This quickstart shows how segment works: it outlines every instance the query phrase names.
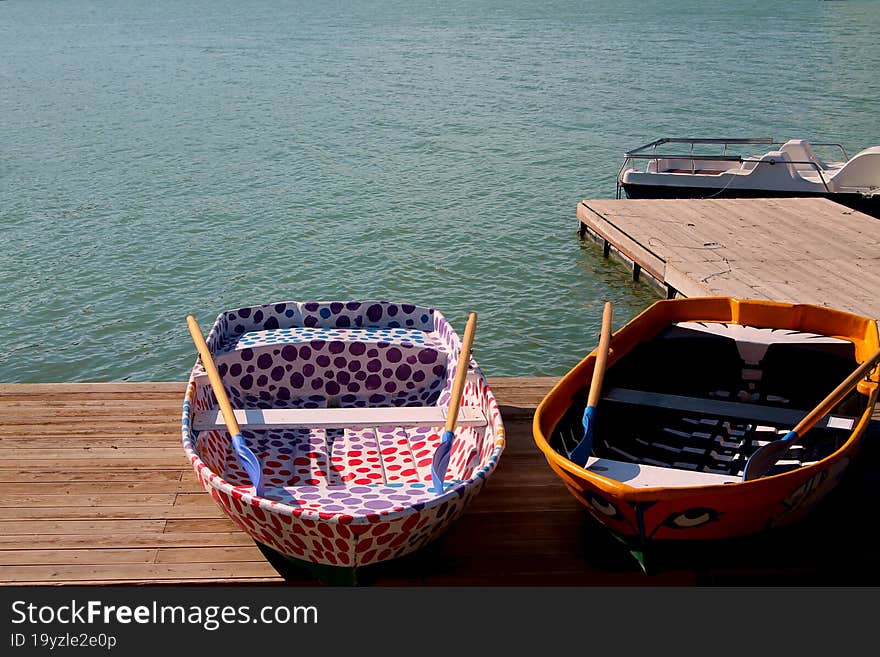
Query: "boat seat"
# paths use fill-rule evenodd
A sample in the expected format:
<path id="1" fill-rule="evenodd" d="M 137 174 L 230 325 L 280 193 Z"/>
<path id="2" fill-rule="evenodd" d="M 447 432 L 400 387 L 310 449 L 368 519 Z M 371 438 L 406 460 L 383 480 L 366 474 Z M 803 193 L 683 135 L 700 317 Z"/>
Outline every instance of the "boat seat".
<path id="1" fill-rule="evenodd" d="M 852 190 L 875 193 L 880 192 L 880 146 L 872 146 L 859 152 L 848 161 L 833 175 L 834 189 L 838 191 Z"/>
<path id="2" fill-rule="evenodd" d="M 594 473 L 636 488 L 702 486 L 734 483 L 741 481 L 741 476 L 697 471 L 620 461 L 605 458 L 589 457 L 585 469 Z"/>
<path id="3" fill-rule="evenodd" d="M 312 408 L 234 409 L 236 420 L 242 429 L 253 430 L 279 428 L 335 428 L 391 426 L 396 427 L 444 427 L 446 420 L 446 408 L 434 406 L 430 407 L 324 408 Z M 226 425 L 220 410 L 213 409 L 194 413 L 193 426 L 194 431 L 225 429 Z M 487 425 L 486 416 L 476 407 L 460 406 L 456 426 L 483 427 Z"/>
<path id="4" fill-rule="evenodd" d="M 215 359 L 219 375 L 223 380 L 232 405 L 240 408 L 285 407 L 332 405 L 321 401 L 332 399 L 340 406 L 430 406 L 436 402 L 447 379 L 448 346 L 435 332 L 403 328 L 341 328 L 296 327 L 248 331 L 231 337 L 216 350 Z M 208 406 L 214 406 L 206 374 L 200 363 L 195 366 L 193 375 Z"/>
<path id="5" fill-rule="evenodd" d="M 445 342 L 435 333 L 416 329 L 398 328 L 342 328 L 294 327 L 249 331 L 233 336 L 219 348 L 215 357 L 220 358 L 226 353 L 251 348 L 257 348 L 268 345 L 307 344 L 313 342 L 358 342 L 368 344 L 380 343 L 396 346 L 411 346 L 415 345 L 438 349 L 445 349 Z"/>
<path id="6" fill-rule="evenodd" d="M 611 388 L 603 397 L 602 401 L 660 408 L 703 415 L 743 419 L 753 423 L 775 425 L 786 428 L 793 427 L 805 417 L 809 411 L 747 403 L 673 395 L 661 393 L 621 388 Z M 814 427 L 850 430 L 855 426 L 856 418 L 837 415 L 825 415 Z"/>
<path id="7" fill-rule="evenodd" d="M 792 166 L 800 173 L 816 173 L 816 165 L 820 169 L 824 169 L 825 165 L 816 155 L 810 143 L 802 139 L 791 139 L 780 146 L 779 151 L 788 154 L 792 161 Z"/>

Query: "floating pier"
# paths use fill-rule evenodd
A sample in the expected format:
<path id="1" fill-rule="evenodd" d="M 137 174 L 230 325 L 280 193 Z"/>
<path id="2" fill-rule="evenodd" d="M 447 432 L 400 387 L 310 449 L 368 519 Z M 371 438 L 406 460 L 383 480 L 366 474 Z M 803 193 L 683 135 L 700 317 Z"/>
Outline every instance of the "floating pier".
<path id="1" fill-rule="evenodd" d="M 880 319 L 880 220 L 823 198 L 745 198 L 741 199 L 586 199 L 577 206 L 580 235 L 588 234 L 603 244 L 605 255 L 618 254 L 631 266 L 634 279 L 646 274 L 663 288 L 667 297 L 728 296 L 828 306 Z"/>
<path id="2" fill-rule="evenodd" d="M 228 519 L 198 484 L 181 446 L 180 421 L 185 382 L 159 383 L 86 383 L 0 384 L 0 586 L 202 584 L 315 585 L 313 578 L 283 579 L 247 535 Z M 807 520 L 791 528 L 739 541 L 677 552 L 652 573 L 643 573 L 632 556 L 567 492 L 532 441 L 531 427 L 534 410 L 556 378 L 489 378 L 502 410 L 508 442 L 496 472 L 475 501 L 438 541 L 411 556 L 365 569 L 361 583 L 376 586 L 441 585 L 492 586 L 687 585 L 814 583 L 863 585 L 880 583 L 880 557 L 870 520 L 880 501 L 880 422 L 873 422 L 860 456 L 842 483 Z"/>

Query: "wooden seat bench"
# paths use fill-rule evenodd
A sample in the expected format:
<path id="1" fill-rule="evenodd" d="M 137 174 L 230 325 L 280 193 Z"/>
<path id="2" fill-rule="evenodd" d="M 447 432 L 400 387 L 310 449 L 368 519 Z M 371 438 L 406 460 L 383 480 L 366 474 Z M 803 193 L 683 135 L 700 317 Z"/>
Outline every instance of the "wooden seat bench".
<path id="1" fill-rule="evenodd" d="M 793 427 L 805 417 L 809 411 L 747 403 L 691 397 L 622 388 L 612 388 L 603 396 L 603 402 L 614 402 L 641 406 L 661 408 L 698 414 L 741 419 L 756 423 L 776 425 L 788 428 Z M 828 415 L 815 425 L 818 428 L 825 428 L 851 430 L 855 424 L 856 418 L 836 415 Z"/>
<path id="2" fill-rule="evenodd" d="M 443 427 L 446 421 L 446 409 L 442 407 L 415 407 L 329 408 L 269 409 L 234 409 L 235 417 L 242 429 L 293 428 L 338 428 L 361 427 Z M 198 411 L 194 417 L 193 427 L 195 431 L 224 429 L 226 425 L 219 410 Z M 456 426 L 471 427 L 482 427 L 487 425 L 486 417 L 477 407 L 460 406 Z"/>

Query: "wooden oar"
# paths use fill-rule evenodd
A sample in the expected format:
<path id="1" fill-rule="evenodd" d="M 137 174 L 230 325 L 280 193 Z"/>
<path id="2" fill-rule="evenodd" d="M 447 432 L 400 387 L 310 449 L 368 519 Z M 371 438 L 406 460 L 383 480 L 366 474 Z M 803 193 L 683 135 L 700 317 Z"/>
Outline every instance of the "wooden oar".
<path id="1" fill-rule="evenodd" d="M 471 311 L 468 319 L 463 337 L 462 344 L 458 360 L 458 366 L 452 388 L 444 431 L 432 461 L 431 469 L 434 491 L 438 494 L 443 493 L 443 484 L 451 454 L 454 437 L 454 431 L 470 362 L 471 349 L 476 328 L 477 314 Z"/>
<path id="2" fill-rule="evenodd" d="M 580 465 L 584 466 L 592 450 L 594 417 L 597 404 L 600 398 L 603 379 L 608 357 L 612 330 L 612 302 L 605 302 L 603 313 L 601 332 L 587 403 L 582 420 L 584 431 L 583 437 L 569 455 L 569 460 Z"/>
<path id="3" fill-rule="evenodd" d="M 791 446 L 820 420 L 871 371 L 880 359 L 880 349 L 865 361 L 842 382 L 791 430 L 783 438 L 771 442 L 761 447 L 753 453 L 747 462 L 742 477 L 743 482 L 763 477 L 784 454 L 788 451 Z"/>
<path id="4" fill-rule="evenodd" d="M 227 429 L 230 433 L 233 449 L 254 486 L 257 495 L 262 495 L 263 491 L 262 480 L 262 471 L 257 457 L 246 445 L 225 390 L 209 349 L 198 324 L 194 317 L 190 315 L 186 318 L 189 330 L 202 361 L 222 413 Z"/>

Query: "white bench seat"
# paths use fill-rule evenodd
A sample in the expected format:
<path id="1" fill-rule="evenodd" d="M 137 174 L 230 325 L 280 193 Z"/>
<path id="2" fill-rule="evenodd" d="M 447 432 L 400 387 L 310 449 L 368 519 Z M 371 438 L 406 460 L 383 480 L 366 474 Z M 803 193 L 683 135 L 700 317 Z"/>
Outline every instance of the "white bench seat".
<path id="1" fill-rule="evenodd" d="M 271 409 L 235 409 L 234 414 L 241 429 L 384 427 L 443 427 L 446 422 L 446 407 L 407 407 Z M 226 427 L 221 411 L 214 409 L 194 413 L 193 429 L 197 431 L 222 429 Z M 487 425 L 486 417 L 477 407 L 460 406 L 456 426 L 469 427 L 483 427 Z"/>
<path id="2" fill-rule="evenodd" d="M 665 467 L 619 461 L 605 458 L 590 457 L 587 461 L 585 469 L 594 473 L 637 488 L 668 487 L 685 487 L 727 484 L 741 481 L 741 477 L 737 475 L 720 474 L 669 467 Z"/>

